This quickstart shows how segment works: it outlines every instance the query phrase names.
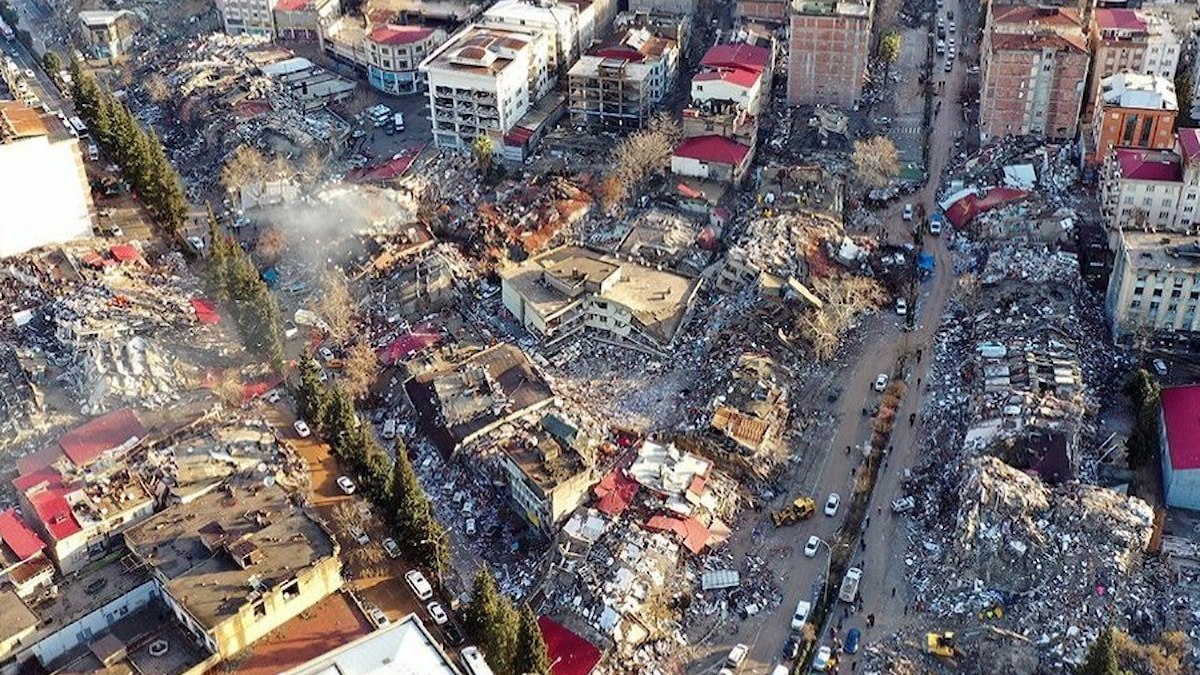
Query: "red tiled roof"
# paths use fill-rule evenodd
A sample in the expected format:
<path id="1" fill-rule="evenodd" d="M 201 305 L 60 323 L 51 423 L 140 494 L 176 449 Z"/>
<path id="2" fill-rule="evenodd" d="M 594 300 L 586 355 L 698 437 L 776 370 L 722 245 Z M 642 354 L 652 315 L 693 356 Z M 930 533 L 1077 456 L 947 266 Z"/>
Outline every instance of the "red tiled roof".
<path id="1" fill-rule="evenodd" d="M 627 476 L 621 468 L 617 468 L 605 476 L 594 488 L 594 492 L 599 499 L 597 507 L 600 511 L 613 516 L 620 515 L 629 507 L 640 488 L 639 484 L 631 478 Z"/>
<path id="2" fill-rule="evenodd" d="M 1123 178 L 1138 180 L 1175 182 L 1181 181 L 1182 175 L 1181 167 L 1178 161 L 1173 161 L 1177 156 L 1171 153 L 1124 148 L 1116 148 L 1115 153 Z"/>
<path id="3" fill-rule="evenodd" d="M 1170 462 L 1173 470 L 1200 469 L 1200 385 L 1182 387 L 1162 389 L 1161 396 L 1162 413 L 1166 430 Z"/>
<path id="4" fill-rule="evenodd" d="M 87 422 L 59 437 L 58 442 L 67 456 L 77 467 L 83 467 L 92 462 L 105 452 L 120 446 L 133 438 L 141 439 L 147 435 L 147 431 L 130 408 L 124 408 Z"/>
<path id="5" fill-rule="evenodd" d="M 770 51 L 766 48 L 742 43 L 732 44 L 715 45 L 708 49 L 701 61 L 701 66 L 710 67 L 741 68 L 761 73 L 765 70 L 769 57 Z"/>
<path id="6" fill-rule="evenodd" d="M 423 145 L 403 149 L 396 158 L 388 160 L 379 164 L 352 171 L 346 175 L 346 181 L 355 183 L 370 182 L 381 182 L 393 180 L 403 175 L 419 155 L 424 146 Z"/>
<path id="7" fill-rule="evenodd" d="M 44 467 L 27 474 L 20 475 L 13 480 L 13 485 L 18 491 L 23 492 L 41 484 L 45 484 L 54 487 L 60 487 L 62 484 L 62 478 L 58 470 L 51 467 Z"/>
<path id="8" fill-rule="evenodd" d="M 690 516 L 681 516 L 661 514 L 653 516 L 647 523 L 646 527 L 652 530 L 673 532 L 679 537 L 686 548 L 695 554 L 699 554 L 704 548 L 709 537 L 709 532 L 698 520 Z"/>
<path id="9" fill-rule="evenodd" d="M 703 162 L 733 165 L 740 165 L 750 153 L 750 148 L 734 141 L 717 135 L 710 135 L 686 139 L 675 149 L 674 155 L 695 159 Z"/>
<path id="10" fill-rule="evenodd" d="M 41 540 L 17 514 L 15 509 L 10 508 L 0 513 L 0 537 L 20 560 L 25 560 L 31 557 L 43 549 L 45 545 Z"/>
<path id="11" fill-rule="evenodd" d="M 369 39 L 377 43 L 391 45 L 411 44 L 424 40 L 434 33 L 434 29 L 429 27 L 409 25 L 398 25 L 389 24 L 375 28 L 369 35 Z"/>
<path id="12" fill-rule="evenodd" d="M 603 47 L 595 50 L 590 54 L 592 55 L 604 58 L 623 59 L 632 62 L 642 62 L 646 56 L 632 47 L 621 45 Z"/>
<path id="13" fill-rule="evenodd" d="M 752 88 L 759 79 L 760 73 L 742 68 L 722 68 L 707 70 L 696 75 L 693 79 L 694 82 L 715 81 L 719 80 L 729 82 L 744 88 Z"/>
<path id="14" fill-rule="evenodd" d="M 1178 128 L 1177 135 L 1180 153 L 1184 159 L 1190 161 L 1200 154 L 1200 129 L 1190 128 Z"/>
<path id="15" fill-rule="evenodd" d="M 538 625 L 544 639 L 551 664 L 551 675 L 589 675 L 600 660 L 602 655 L 600 649 L 572 631 L 547 617 L 543 616 L 538 618 Z"/>
<path id="16" fill-rule="evenodd" d="M 196 314 L 198 321 L 203 324 L 216 324 L 220 322 L 220 317 L 214 304 L 202 298 L 192 298 L 190 302 Z"/>
<path id="17" fill-rule="evenodd" d="M 139 252 L 134 246 L 127 244 L 118 244 L 110 247 L 110 252 L 113 258 L 121 262 L 127 262 L 137 260 L 140 256 Z"/>
<path id="18" fill-rule="evenodd" d="M 1072 8 L 1054 7 L 1042 7 L 1026 5 L 1011 5 L 993 9 L 993 24 L 1021 24 L 1048 27 L 1082 27 L 1079 11 Z"/>
<path id="19" fill-rule="evenodd" d="M 1146 30 L 1146 23 L 1136 10 L 1128 9 L 1113 9 L 1103 8 L 1095 10 L 1094 19 L 1099 29 L 1140 30 Z"/>
<path id="20" fill-rule="evenodd" d="M 65 497 L 72 489 L 66 486 L 59 485 L 32 494 L 28 496 L 37 516 L 44 525 L 48 534 L 56 541 L 60 541 L 82 530 Z"/>

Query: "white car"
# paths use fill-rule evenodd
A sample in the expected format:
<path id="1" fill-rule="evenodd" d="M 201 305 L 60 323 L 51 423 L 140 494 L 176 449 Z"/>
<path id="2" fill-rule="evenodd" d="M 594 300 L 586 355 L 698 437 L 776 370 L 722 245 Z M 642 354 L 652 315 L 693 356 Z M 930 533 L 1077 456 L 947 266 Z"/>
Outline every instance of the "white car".
<path id="1" fill-rule="evenodd" d="M 812 606 L 810 601 L 801 600 L 798 603 L 791 621 L 791 626 L 792 630 L 800 630 L 808 620 Z"/>
<path id="2" fill-rule="evenodd" d="M 322 360 L 323 360 L 327 363 L 331 361 L 335 358 L 333 352 L 327 347 L 321 347 L 318 352 Z"/>
<path id="3" fill-rule="evenodd" d="M 390 558 L 395 559 L 399 557 L 401 552 L 399 547 L 393 538 L 387 538 L 381 543 L 385 551 Z"/>
<path id="4" fill-rule="evenodd" d="M 831 493 L 828 498 L 824 506 L 824 514 L 831 517 L 836 516 L 840 505 L 840 495 L 837 493 Z"/>
<path id="5" fill-rule="evenodd" d="M 302 420 L 296 420 L 293 425 L 294 429 L 300 438 L 305 438 L 311 435 L 311 431 L 307 424 Z"/>
<path id="6" fill-rule="evenodd" d="M 813 660 L 812 665 L 814 671 L 819 672 L 825 672 L 829 665 L 832 655 L 832 650 L 830 646 L 826 645 L 822 645 L 818 650 L 816 655 Z"/>
<path id="7" fill-rule="evenodd" d="M 357 525 L 350 528 L 350 533 L 354 540 L 361 545 L 365 545 L 370 542 L 369 535 Z"/>
<path id="8" fill-rule="evenodd" d="M 1155 358 L 1152 363 L 1154 370 L 1160 377 L 1167 375 L 1168 371 L 1167 363 L 1161 359 Z"/>
<path id="9" fill-rule="evenodd" d="M 906 316 L 907 312 L 907 302 L 905 298 L 897 298 L 895 304 L 895 310 L 898 316 Z"/>
<path id="10" fill-rule="evenodd" d="M 202 238 L 194 236 L 191 236 L 187 238 L 188 244 L 197 252 L 202 252 L 204 248 L 204 243 Z"/>
<path id="11" fill-rule="evenodd" d="M 804 556 L 811 558 L 815 556 L 821 544 L 820 538 L 814 535 L 810 536 L 804 548 Z"/>
<path id="12" fill-rule="evenodd" d="M 464 530 L 466 535 L 472 535 L 476 534 L 477 528 L 477 523 L 475 518 L 468 518 L 465 522 Z"/>
<path id="13" fill-rule="evenodd" d="M 34 71 L 30 68 L 26 68 L 23 72 L 26 78 L 32 80 L 36 80 L 36 75 Z"/>
<path id="14" fill-rule="evenodd" d="M 384 612 L 377 607 L 373 606 L 369 606 L 367 609 L 368 616 L 377 628 L 383 628 L 391 623 Z"/>
<path id="15" fill-rule="evenodd" d="M 444 610 L 438 602 L 430 602 L 426 607 L 431 617 L 438 626 L 448 623 L 448 616 Z"/>
<path id="16" fill-rule="evenodd" d="M 353 481 L 347 476 L 340 476 L 336 481 L 337 486 L 341 489 L 344 494 L 349 495 L 354 494 L 356 487 Z"/>
<path id="17" fill-rule="evenodd" d="M 880 373 L 874 381 L 872 387 L 877 392 L 884 392 L 889 380 L 888 375 L 884 373 Z"/>
<path id="18" fill-rule="evenodd" d="M 264 399 L 269 403 L 275 404 L 279 402 L 281 397 L 279 391 L 276 389 L 271 389 L 264 395 Z"/>
<path id="19" fill-rule="evenodd" d="M 902 216 L 904 221 L 910 221 L 913 219 L 914 211 L 913 205 L 910 203 L 906 203 L 904 207 Z"/>
<path id="20" fill-rule="evenodd" d="M 418 599 L 423 601 L 428 600 L 433 597 L 433 590 L 431 585 L 425 577 L 418 570 L 410 570 L 405 575 L 405 580 Z"/>
<path id="21" fill-rule="evenodd" d="M 942 230 L 941 221 L 940 219 L 935 219 L 930 221 L 928 229 L 930 234 L 936 236 L 940 235 Z"/>
<path id="22" fill-rule="evenodd" d="M 739 643 L 733 647 L 727 656 L 725 663 L 726 667 L 737 668 L 741 666 L 748 656 L 749 648 L 747 645 Z"/>

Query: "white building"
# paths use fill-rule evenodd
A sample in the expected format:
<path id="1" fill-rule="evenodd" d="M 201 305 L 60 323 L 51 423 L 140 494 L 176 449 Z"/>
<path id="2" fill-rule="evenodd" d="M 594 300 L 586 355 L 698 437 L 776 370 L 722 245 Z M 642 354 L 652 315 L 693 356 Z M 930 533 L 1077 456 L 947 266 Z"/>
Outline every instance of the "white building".
<path id="1" fill-rule="evenodd" d="M 224 25 L 225 32 L 230 35 L 239 35 L 246 34 L 273 38 L 275 34 L 274 7 L 275 0 L 217 0 L 217 8 L 221 15 Z"/>
<path id="2" fill-rule="evenodd" d="M 64 242 L 92 235 L 91 194 L 78 141 L 51 115 L 41 115 L 35 110 L 15 101 L 0 101 L 0 233 L 0 257 L 18 254 L 43 245 Z"/>
<path id="3" fill-rule="evenodd" d="M 1125 148 L 1116 148 L 1109 153 L 1101 171 L 1100 188 L 1101 211 L 1110 234 L 1110 245 L 1115 248 L 1115 232 L 1125 228 L 1149 229 L 1168 232 L 1188 232 L 1194 229 L 1200 209 L 1200 129 L 1179 128 L 1174 152 Z"/>
<path id="4" fill-rule="evenodd" d="M 580 23 L 580 8 L 576 5 L 559 2 L 535 2 L 528 0 L 500 0 L 481 15 L 479 23 L 483 25 L 517 28 L 534 28 L 544 32 L 551 44 L 548 60 L 548 66 L 552 78 L 556 78 L 560 71 L 565 71 L 579 58 L 580 52 L 590 44 L 591 36 L 581 46 Z"/>
<path id="5" fill-rule="evenodd" d="M 1162 411 L 1160 425 L 1160 431 L 1164 497 L 1168 507 L 1200 511 L 1200 418 L 1196 413 L 1200 408 L 1200 386 L 1165 388 L 1161 394 Z"/>
<path id="6" fill-rule="evenodd" d="M 1200 237 L 1188 235 L 1166 235 L 1160 232 L 1127 230 L 1117 233 L 1115 259 L 1106 296 L 1106 311 L 1110 321 L 1114 339 L 1121 340 L 1138 333 L 1187 333 L 1200 331 L 1200 316 L 1197 311 L 1200 306 Z"/>
<path id="7" fill-rule="evenodd" d="M 773 68 L 773 57 L 771 49 L 747 44 L 726 44 L 712 46 L 701 59 L 701 71 L 693 77 L 691 89 L 692 105 L 705 111 L 714 106 L 721 107 L 731 104 L 751 115 L 758 115 L 762 107 L 765 94 L 770 88 L 770 75 Z"/>
<path id="8" fill-rule="evenodd" d="M 445 42 L 447 38 L 445 31 L 439 28 L 410 25 L 394 25 L 388 24 L 377 27 L 365 36 L 365 49 L 368 83 L 375 89 L 396 95 L 416 93 L 424 89 L 424 81 L 419 69 L 421 61 L 438 46 Z"/>
<path id="9" fill-rule="evenodd" d="M 542 30 L 472 25 L 454 35 L 420 65 L 427 78 L 434 139 L 439 148 L 468 148 L 480 136 L 490 137 L 496 153 L 502 152 L 505 136 L 550 88 L 549 59 L 550 43 Z"/>
<path id="10" fill-rule="evenodd" d="M 288 671 L 283 675 L 330 675 L 334 673 L 363 673 L 411 672 L 426 675 L 460 675 L 460 671 L 439 645 L 418 616 L 410 614 L 395 622 L 338 647 Z"/>

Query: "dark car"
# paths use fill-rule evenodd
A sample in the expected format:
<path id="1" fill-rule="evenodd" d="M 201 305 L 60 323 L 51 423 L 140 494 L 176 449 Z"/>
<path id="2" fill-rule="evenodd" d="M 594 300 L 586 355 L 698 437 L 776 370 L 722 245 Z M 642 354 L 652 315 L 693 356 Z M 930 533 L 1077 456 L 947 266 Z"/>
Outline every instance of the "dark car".
<path id="1" fill-rule="evenodd" d="M 800 648 L 800 640 L 795 636 L 791 636 L 784 645 L 782 655 L 784 659 L 791 660 L 796 659 L 799 654 Z"/>
<path id="2" fill-rule="evenodd" d="M 461 631 L 453 622 L 450 622 L 441 627 L 447 639 L 447 642 L 452 646 L 458 646 L 464 642 L 464 637 Z"/>
<path id="3" fill-rule="evenodd" d="M 861 635 L 861 631 L 856 628 L 851 628 L 847 634 L 843 649 L 848 654 L 855 654 L 859 648 Z"/>

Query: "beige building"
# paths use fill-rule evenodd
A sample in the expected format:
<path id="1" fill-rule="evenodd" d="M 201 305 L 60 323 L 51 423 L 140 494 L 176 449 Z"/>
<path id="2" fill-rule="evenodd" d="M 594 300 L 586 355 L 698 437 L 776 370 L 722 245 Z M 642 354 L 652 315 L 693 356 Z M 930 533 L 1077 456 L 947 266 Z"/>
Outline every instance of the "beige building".
<path id="1" fill-rule="evenodd" d="M 1102 80 L 1116 74 L 1126 72 L 1161 77 L 1173 81 L 1181 54 L 1181 43 L 1167 20 L 1138 9 L 1110 8 L 1098 8 L 1092 14 L 1088 41 L 1092 52 L 1092 63 L 1088 87 L 1088 108 L 1093 105 Z"/>
<path id="2" fill-rule="evenodd" d="M 607 341 L 654 353 L 669 349 L 689 313 L 702 281 L 665 270 L 658 270 L 578 246 L 564 246 L 503 269 L 501 275 L 504 305 L 528 331 L 550 345 L 571 336 L 588 331 Z"/>
<path id="3" fill-rule="evenodd" d="M 1101 212 L 1110 235 L 1110 247 L 1116 247 L 1115 233 L 1123 229 L 1150 229 L 1161 232 L 1189 233 L 1194 229 L 1200 212 L 1200 129 L 1179 128 L 1174 152 L 1119 147 L 1110 152 L 1101 170 L 1099 185 Z"/>
<path id="4" fill-rule="evenodd" d="M 589 124 L 617 128 L 640 128 L 655 111 L 674 83 L 678 73 L 680 48 L 676 40 L 656 35 L 647 27 L 634 27 L 625 31 L 609 44 L 581 57 L 568 71 L 569 112 L 575 124 Z"/>
<path id="5" fill-rule="evenodd" d="M 552 415 L 547 415 L 542 422 L 542 428 L 533 434 L 506 442 L 501 449 L 500 457 L 510 494 L 518 512 L 522 513 L 530 524 L 545 531 L 551 531 L 587 499 L 590 489 L 598 480 L 590 457 L 579 451 L 588 452 L 588 440 L 571 425 Z"/>
<path id="6" fill-rule="evenodd" d="M 226 660 L 341 588 L 343 581 L 337 543 L 322 525 L 281 488 L 256 476 L 252 478 L 231 478 L 220 487 L 188 503 L 174 506 L 126 532 L 124 538 L 135 559 L 148 567 L 164 601 L 181 624 L 200 643 Z"/>
<path id="7" fill-rule="evenodd" d="M 808 0 L 793 3 L 788 42 L 788 105 L 831 105 L 849 110 L 861 97 L 870 52 L 873 0 Z"/>
<path id="8" fill-rule="evenodd" d="M 1118 234 L 1114 264 L 1105 301 L 1114 340 L 1125 340 L 1144 332 L 1191 333 L 1200 330 L 1200 317 L 1196 314 L 1200 301 L 1200 237 L 1189 235 L 1167 235 L 1157 232 L 1136 232 L 1127 230 Z"/>

